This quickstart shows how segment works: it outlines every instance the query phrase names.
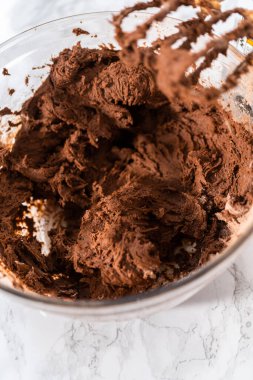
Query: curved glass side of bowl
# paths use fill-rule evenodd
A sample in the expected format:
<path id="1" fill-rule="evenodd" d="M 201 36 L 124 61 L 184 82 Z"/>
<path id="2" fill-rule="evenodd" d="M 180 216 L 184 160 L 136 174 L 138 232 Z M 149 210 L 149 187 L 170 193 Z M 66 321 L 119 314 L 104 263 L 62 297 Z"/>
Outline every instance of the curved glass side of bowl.
<path id="1" fill-rule="evenodd" d="M 19 110 L 23 102 L 29 98 L 47 76 L 50 69 L 51 59 L 65 48 L 70 48 L 79 41 L 83 47 L 96 48 L 103 44 L 111 43 L 117 47 L 114 37 L 114 28 L 109 22 L 112 16 L 111 12 L 94 13 L 78 15 L 53 21 L 28 30 L 0 45 L 0 72 L 6 67 L 11 75 L 5 76 L 0 74 L 0 109 L 8 107 L 12 110 Z M 137 296 L 132 296 L 113 301 L 80 301 L 72 302 L 56 298 L 40 296 L 34 293 L 14 288 L 11 281 L 4 275 L 0 280 L 0 290 L 9 297 L 13 297 L 17 300 L 45 311 L 81 317 L 92 320 L 107 320 L 134 317 L 157 311 L 163 308 L 170 308 L 182 302 L 191 296 L 226 269 L 239 253 L 243 251 L 248 242 L 253 225 L 253 218 L 249 216 L 227 249 L 223 253 L 206 265 L 185 278 L 156 290 L 153 290 Z M 252 71 L 247 76 L 243 77 L 236 89 L 225 95 L 222 100 L 224 107 L 230 109 L 235 119 L 242 121 L 251 132 L 253 113 L 253 100 L 252 93 L 253 79 L 249 81 Z M 210 69 L 206 70 L 201 79 L 204 84 L 218 86 L 242 59 L 241 55 L 231 46 L 227 57 L 220 56 Z M 147 37 L 146 44 L 157 38 L 173 33 L 179 20 L 168 17 L 161 23 L 155 24 Z M 131 30 L 136 25 L 147 19 L 150 15 L 146 13 L 139 13 L 130 15 L 125 24 L 125 28 Z M 0 133 L 4 136 L 6 124 L 14 116 L 6 116 L 1 118 Z M 84 28 L 90 34 L 77 36 L 71 31 L 76 27 Z M 9 89 L 16 89 L 11 97 L 8 93 Z"/>

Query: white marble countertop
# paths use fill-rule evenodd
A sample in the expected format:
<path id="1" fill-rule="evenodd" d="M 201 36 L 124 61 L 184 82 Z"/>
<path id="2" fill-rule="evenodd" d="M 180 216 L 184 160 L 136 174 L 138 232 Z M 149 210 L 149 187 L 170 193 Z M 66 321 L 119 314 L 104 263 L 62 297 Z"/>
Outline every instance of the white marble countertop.
<path id="1" fill-rule="evenodd" d="M 0 295 L 0 380 L 7 380 L 158 380 L 239 380 L 253 380 L 253 260 L 251 245 L 231 268 L 210 285 L 184 304 L 170 311 L 165 311 L 147 318 L 117 323 L 91 323 L 45 314 L 15 303 Z M 97 10 L 119 9 L 124 5 L 135 2 L 127 0 L 108 1 L 102 0 L 43 0 L 8 0 L 8 4 L 1 5 L 0 22 L 0 42 L 22 30 L 48 20 L 72 14 Z M 253 0 L 248 0 L 249 5 L 253 5 Z M 242 2 L 246 6 L 247 0 Z"/>

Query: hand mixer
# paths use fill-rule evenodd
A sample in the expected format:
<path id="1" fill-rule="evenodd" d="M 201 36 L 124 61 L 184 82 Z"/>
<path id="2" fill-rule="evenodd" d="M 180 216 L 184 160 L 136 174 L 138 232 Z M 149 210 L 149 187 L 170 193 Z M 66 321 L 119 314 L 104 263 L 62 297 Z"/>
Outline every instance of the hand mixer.
<path id="1" fill-rule="evenodd" d="M 210 67 L 219 54 L 226 55 L 231 41 L 244 37 L 253 38 L 253 12 L 242 8 L 238 8 L 222 11 L 220 2 L 215 0 L 153 0 L 148 2 L 141 2 L 132 7 L 126 8 L 113 18 L 117 40 L 122 49 L 122 54 L 126 60 L 131 60 L 137 63 L 143 62 L 157 77 L 157 83 L 168 99 L 175 96 L 186 103 L 190 93 L 194 91 L 202 72 Z M 139 40 L 145 38 L 148 32 L 154 23 L 163 21 L 167 15 L 177 10 L 181 6 L 190 6 L 196 8 L 196 16 L 188 21 L 178 22 L 176 33 L 154 41 L 148 53 L 142 54 L 144 50 L 137 49 Z M 236 86 L 241 76 L 248 71 L 253 62 L 253 53 L 249 53 L 244 59 L 226 79 L 221 85 L 219 89 L 213 88 L 200 88 L 197 95 L 195 92 L 195 99 L 205 96 L 209 101 Z M 158 12 L 152 15 L 132 32 L 124 32 L 122 26 L 124 19 L 134 11 L 142 11 L 152 7 L 159 8 Z M 219 36 L 214 34 L 214 26 L 219 22 L 226 22 L 232 14 L 239 14 L 243 18 L 233 30 Z M 196 52 L 193 47 L 202 35 L 208 38 L 205 47 Z"/>

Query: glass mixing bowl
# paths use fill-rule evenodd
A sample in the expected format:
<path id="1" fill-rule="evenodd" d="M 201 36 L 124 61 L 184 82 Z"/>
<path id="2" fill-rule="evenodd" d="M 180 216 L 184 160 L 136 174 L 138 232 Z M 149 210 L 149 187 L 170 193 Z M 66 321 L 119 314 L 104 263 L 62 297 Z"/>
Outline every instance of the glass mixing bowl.
<path id="1" fill-rule="evenodd" d="M 99 12 L 101 13 L 83 14 L 61 19 L 44 24 L 24 32 L 0 45 L 0 72 L 4 68 L 8 69 L 10 76 L 0 75 L 0 108 L 7 107 L 18 111 L 24 101 L 31 96 L 33 92 L 47 75 L 50 68 L 46 64 L 64 48 L 71 47 L 80 40 L 84 47 L 95 48 L 103 43 L 112 43 L 116 46 L 113 27 L 109 22 L 112 16 L 112 12 Z M 245 248 L 248 244 L 253 227 L 253 218 L 250 214 L 241 224 L 227 248 L 210 262 L 181 280 L 166 285 L 158 289 L 135 296 L 124 297 L 120 299 L 111 301 L 69 301 L 41 296 L 30 292 L 14 288 L 11 281 L 4 275 L 0 280 L 0 288 L 2 293 L 32 307 L 45 311 L 74 316 L 97 321 L 119 319 L 133 317 L 142 317 L 146 314 L 158 311 L 163 308 L 169 309 L 183 302 L 197 292 L 225 270 Z M 253 112 L 251 108 L 253 79 L 249 80 L 250 74 L 243 78 L 237 88 L 222 98 L 223 105 L 230 108 L 235 118 L 244 122 L 247 128 L 251 131 Z M 242 60 L 242 56 L 231 46 L 227 57 L 220 56 L 211 69 L 207 70 L 202 77 L 202 82 L 208 85 L 213 84 L 218 86 L 231 70 Z M 171 34 L 174 30 L 179 20 L 168 17 L 164 22 L 154 25 L 147 38 L 147 43 L 159 36 Z M 125 23 L 125 28 L 130 29 L 150 16 L 146 13 L 138 13 L 130 16 Z M 71 31 L 77 27 L 83 28 L 91 33 L 88 35 L 75 36 Z M 1 118 L 0 131 L 4 129 L 8 116 Z M 10 97 L 7 92 L 10 88 L 15 88 L 15 93 Z M 24 79 L 29 75 L 29 84 L 25 85 Z"/>

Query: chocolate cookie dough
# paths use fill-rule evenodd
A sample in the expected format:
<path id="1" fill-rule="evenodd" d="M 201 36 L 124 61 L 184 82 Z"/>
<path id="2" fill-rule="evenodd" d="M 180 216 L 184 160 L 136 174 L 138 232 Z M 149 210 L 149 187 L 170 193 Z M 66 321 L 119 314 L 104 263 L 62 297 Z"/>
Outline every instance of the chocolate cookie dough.
<path id="1" fill-rule="evenodd" d="M 152 48 L 137 48 L 138 60 L 131 60 L 134 49 L 130 49 L 126 60 L 127 45 L 120 51 L 106 49 L 85 49 L 78 44 L 71 49 L 65 49 L 54 61 L 49 75 L 32 97 L 24 103 L 20 114 L 21 125 L 11 150 L 3 146 L 0 151 L 0 257 L 5 268 L 14 274 L 23 286 L 41 294 L 76 299 L 84 298 L 99 299 L 119 297 L 123 295 L 140 293 L 178 279 L 209 260 L 210 256 L 220 253 L 230 239 L 229 222 L 234 216 L 225 209 L 229 201 L 230 208 L 248 210 L 252 201 L 252 136 L 239 124 L 234 122 L 213 97 L 203 95 L 203 88 L 198 84 L 191 84 L 189 92 L 182 91 L 182 82 L 176 88 L 164 87 L 163 75 L 170 69 L 177 73 L 176 59 L 164 64 L 165 55 L 150 63 Z M 49 227 L 50 251 L 42 254 L 42 245 L 35 233 L 36 224 L 31 217 L 31 205 L 36 206 L 42 214 L 49 215 L 57 210 L 58 221 Z M 176 86 L 178 78 L 171 85 Z"/>

